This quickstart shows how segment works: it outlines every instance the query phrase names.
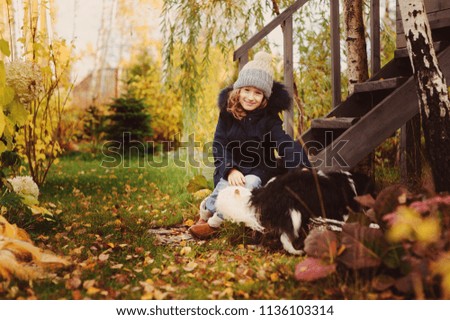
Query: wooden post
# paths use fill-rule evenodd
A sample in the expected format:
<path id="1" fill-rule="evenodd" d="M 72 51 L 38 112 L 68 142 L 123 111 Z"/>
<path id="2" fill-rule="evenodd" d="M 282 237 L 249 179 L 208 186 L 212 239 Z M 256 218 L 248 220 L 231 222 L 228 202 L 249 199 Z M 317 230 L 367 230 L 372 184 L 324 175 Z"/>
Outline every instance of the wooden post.
<path id="1" fill-rule="evenodd" d="M 330 10 L 331 22 L 331 60 L 332 66 L 331 70 L 332 90 L 332 107 L 334 108 L 341 103 L 341 86 L 340 63 L 340 39 L 339 16 L 339 0 L 331 0 Z"/>
<path id="2" fill-rule="evenodd" d="M 284 25 L 283 30 L 284 64 L 284 82 L 292 98 L 294 94 L 293 60 L 293 23 L 292 14 L 286 18 L 283 24 Z M 284 112 L 284 124 L 286 133 L 293 137 L 294 135 L 294 131 L 293 126 L 294 116 L 293 105 L 289 109 Z"/>
<path id="3" fill-rule="evenodd" d="M 371 0 L 370 7 L 370 18 L 371 40 L 371 77 L 379 71 L 381 66 L 380 57 L 380 5 L 379 0 Z"/>
<path id="4" fill-rule="evenodd" d="M 239 57 L 239 69 L 240 71 L 243 67 L 248 61 L 248 51 L 244 51 L 246 52 L 242 54 L 243 55 Z"/>

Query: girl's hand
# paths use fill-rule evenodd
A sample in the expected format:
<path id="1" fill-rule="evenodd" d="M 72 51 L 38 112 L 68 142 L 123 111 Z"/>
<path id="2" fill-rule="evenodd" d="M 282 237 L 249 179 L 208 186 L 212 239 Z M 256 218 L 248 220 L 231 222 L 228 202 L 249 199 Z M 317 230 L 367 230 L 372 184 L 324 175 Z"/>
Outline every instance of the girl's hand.
<path id="1" fill-rule="evenodd" d="M 228 181 L 230 185 L 235 186 L 245 186 L 245 178 L 244 176 L 239 170 L 235 169 L 231 169 L 231 170 L 228 176 Z"/>

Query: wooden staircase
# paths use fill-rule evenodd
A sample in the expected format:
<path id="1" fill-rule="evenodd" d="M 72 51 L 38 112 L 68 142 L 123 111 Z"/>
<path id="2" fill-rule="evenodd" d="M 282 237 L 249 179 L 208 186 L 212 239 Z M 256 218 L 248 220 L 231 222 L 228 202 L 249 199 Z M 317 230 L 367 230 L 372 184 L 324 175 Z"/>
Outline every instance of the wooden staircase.
<path id="1" fill-rule="evenodd" d="M 317 168 L 325 171 L 334 170 L 349 170 L 386 139 L 410 120 L 419 112 L 418 99 L 409 59 L 403 50 L 396 52 L 395 58 L 385 66 L 369 80 L 356 86 L 353 94 L 345 101 L 340 104 L 323 118 L 313 120 L 310 129 L 301 136 L 305 145 L 310 152 L 311 160 Z M 450 79 L 450 47 L 447 42 L 440 42 L 435 44 L 438 55 L 439 64 L 446 78 Z"/>
<path id="2" fill-rule="evenodd" d="M 339 0 L 330 0 L 332 83 L 332 109 L 325 117 L 313 120 L 309 129 L 302 135 L 300 140 L 307 150 L 311 161 L 316 168 L 326 171 L 337 170 L 349 170 L 385 140 L 394 134 L 398 129 L 402 127 L 401 146 L 403 159 L 401 163 L 403 177 L 405 180 L 409 170 L 416 170 L 417 166 L 409 166 L 409 162 L 420 162 L 416 146 L 420 144 L 420 124 L 416 116 L 419 112 L 417 90 L 414 81 L 399 14 L 397 10 L 397 49 L 392 60 L 380 69 L 380 29 L 379 0 L 370 0 L 371 49 L 371 71 L 373 75 L 368 81 L 355 85 L 354 93 L 341 103 L 340 88 Z M 284 73 L 286 86 L 293 92 L 293 38 L 292 14 L 304 5 L 309 0 L 298 0 L 235 51 L 234 59 L 239 61 L 240 68 L 247 62 L 249 50 L 276 27 L 282 25 L 284 40 Z M 439 64 L 449 84 L 450 77 L 450 3 L 445 0 L 424 0 L 430 22 L 435 49 L 438 54 Z M 292 119 L 293 115 L 292 111 L 284 114 L 287 133 L 292 134 Z M 411 161 L 405 158 L 414 156 L 416 158 Z"/>

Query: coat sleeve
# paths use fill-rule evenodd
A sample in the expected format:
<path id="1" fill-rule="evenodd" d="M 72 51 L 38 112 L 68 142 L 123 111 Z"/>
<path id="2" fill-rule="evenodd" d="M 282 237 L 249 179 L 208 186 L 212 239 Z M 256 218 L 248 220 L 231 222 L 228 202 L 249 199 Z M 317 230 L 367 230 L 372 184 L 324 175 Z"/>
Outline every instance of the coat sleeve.
<path id="1" fill-rule="evenodd" d="M 273 115 L 269 121 L 271 140 L 276 144 L 276 148 L 279 155 L 282 158 L 285 168 L 289 169 L 299 167 L 311 167 L 311 163 L 310 163 L 306 153 L 298 142 L 293 140 L 292 137 L 285 133 L 282 127 L 282 121 L 278 115 Z"/>
<path id="2" fill-rule="evenodd" d="M 214 180 L 215 184 L 222 178 L 227 179 L 229 172 L 232 168 L 237 166 L 233 161 L 231 151 L 226 148 L 229 142 L 227 136 L 227 118 L 229 115 L 221 111 L 214 135 L 213 148 L 214 163 L 215 167 Z"/>

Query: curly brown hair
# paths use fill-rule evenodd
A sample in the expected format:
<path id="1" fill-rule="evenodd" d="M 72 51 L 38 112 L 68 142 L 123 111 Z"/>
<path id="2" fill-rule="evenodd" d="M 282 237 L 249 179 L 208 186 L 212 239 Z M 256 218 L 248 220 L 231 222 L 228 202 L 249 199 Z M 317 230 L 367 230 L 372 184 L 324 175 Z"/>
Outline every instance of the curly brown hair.
<path id="1" fill-rule="evenodd" d="M 233 115 L 236 119 L 241 120 L 247 115 L 247 112 L 243 108 L 239 101 L 241 88 L 237 88 L 239 89 L 233 89 L 233 90 L 229 92 L 226 110 Z M 264 97 L 259 108 L 260 108 L 262 109 L 266 107 L 268 102 L 266 98 Z"/>

